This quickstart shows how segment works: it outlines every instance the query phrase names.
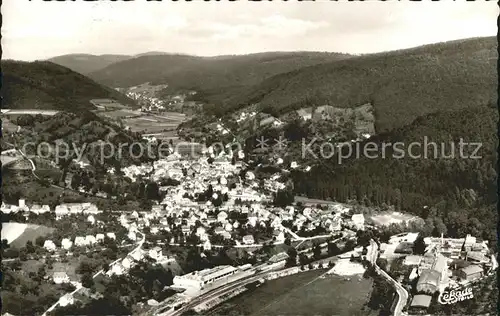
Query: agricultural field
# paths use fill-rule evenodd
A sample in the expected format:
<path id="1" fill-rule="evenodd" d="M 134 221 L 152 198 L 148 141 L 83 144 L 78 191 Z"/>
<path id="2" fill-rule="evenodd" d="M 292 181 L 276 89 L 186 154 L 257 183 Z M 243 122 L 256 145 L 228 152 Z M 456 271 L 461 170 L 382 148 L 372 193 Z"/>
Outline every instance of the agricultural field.
<path id="1" fill-rule="evenodd" d="M 387 226 L 394 223 L 395 224 L 399 224 L 405 222 L 415 221 L 419 220 L 419 218 L 415 216 L 409 214 L 405 214 L 398 212 L 384 212 L 371 216 L 371 221 L 377 226 Z"/>
<path id="2" fill-rule="evenodd" d="M 111 111 L 99 111 L 95 113 L 99 115 L 100 116 L 115 119 L 126 118 L 138 116 L 142 115 L 143 114 L 139 111 L 123 110 L 115 110 Z"/>
<path id="3" fill-rule="evenodd" d="M 270 281 L 251 292 L 247 292 L 228 301 L 208 312 L 208 316 L 220 316 L 224 315 L 239 316 L 247 315 L 256 316 L 275 316 L 328 315 L 369 315 L 370 311 L 365 306 L 371 293 L 372 281 L 359 275 L 348 278 L 333 275 L 323 276 L 326 270 L 313 270 Z"/>
<path id="4" fill-rule="evenodd" d="M 170 118 L 168 116 L 150 115 L 143 115 L 145 116 L 135 117 L 136 118 L 123 119 L 124 124 L 130 127 L 131 130 L 135 132 L 152 133 L 156 133 L 163 132 L 176 129 L 178 125 L 183 121 L 177 116 Z"/>
<path id="5" fill-rule="evenodd" d="M 110 99 L 93 99 L 89 102 L 98 107 L 104 107 L 107 109 L 124 109 L 128 108 L 128 107 L 114 100 Z"/>
<path id="6" fill-rule="evenodd" d="M 7 239 L 9 243 L 12 247 L 23 247 L 30 240 L 34 243 L 37 237 L 42 236 L 46 236 L 52 233 L 55 229 L 49 227 L 30 224 L 20 223 L 16 223 L 6 222 L 8 223 L 2 223 L 1 239 Z"/>
<path id="7" fill-rule="evenodd" d="M 147 83 L 127 88 L 128 92 L 139 93 L 144 93 L 150 96 L 155 96 L 157 92 L 167 88 L 168 86 L 167 84 L 157 85 L 152 85 L 148 82 L 145 82 Z"/>
<path id="8" fill-rule="evenodd" d="M 301 196 L 295 196 L 294 198 L 294 202 L 297 203 L 299 202 L 306 205 L 311 204 L 328 204 L 334 205 L 339 204 L 338 202 L 326 200 L 317 199 L 309 198 Z"/>

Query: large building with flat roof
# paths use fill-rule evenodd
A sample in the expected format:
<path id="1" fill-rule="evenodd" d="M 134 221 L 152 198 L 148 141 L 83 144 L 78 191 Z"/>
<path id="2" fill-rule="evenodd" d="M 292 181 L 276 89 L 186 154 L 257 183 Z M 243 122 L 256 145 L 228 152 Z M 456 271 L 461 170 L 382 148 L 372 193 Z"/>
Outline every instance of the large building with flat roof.
<path id="1" fill-rule="evenodd" d="M 483 270 L 480 266 L 476 265 L 473 265 L 463 268 L 459 271 L 459 275 L 461 279 L 468 281 L 473 281 L 482 277 L 484 271 Z"/>
<path id="2" fill-rule="evenodd" d="M 180 276 L 175 276 L 173 280 L 174 286 L 178 287 L 187 288 L 193 288 L 202 289 L 205 285 L 221 279 L 234 274 L 239 270 L 232 266 L 225 265 L 223 266 L 218 266 L 214 268 L 210 269 L 205 269 L 200 271 L 196 271 L 192 273 Z"/>
<path id="3" fill-rule="evenodd" d="M 432 300 L 432 296 L 426 295 L 415 295 L 411 303 L 410 308 L 411 310 L 416 311 L 422 310 L 426 310 L 428 309 L 430 305 Z"/>

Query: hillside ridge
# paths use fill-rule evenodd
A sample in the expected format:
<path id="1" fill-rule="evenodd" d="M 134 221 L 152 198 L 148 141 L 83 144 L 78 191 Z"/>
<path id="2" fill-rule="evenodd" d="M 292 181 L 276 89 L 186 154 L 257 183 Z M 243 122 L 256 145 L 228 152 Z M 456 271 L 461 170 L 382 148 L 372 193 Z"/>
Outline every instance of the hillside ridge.
<path id="1" fill-rule="evenodd" d="M 91 99 L 100 99 L 104 98 L 116 100 L 124 105 L 133 106 L 135 105 L 134 101 L 115 90 L 97 83 L 91 79 L 60 65 L 47 61 L 42 61 L 28 62 L 9 60 L 1 60 L 3 83 L 2 88 L 3 108 L 14 109 L 45 109 L 69 111 L 90 110 L 95 108 L 90 102 Z"/>

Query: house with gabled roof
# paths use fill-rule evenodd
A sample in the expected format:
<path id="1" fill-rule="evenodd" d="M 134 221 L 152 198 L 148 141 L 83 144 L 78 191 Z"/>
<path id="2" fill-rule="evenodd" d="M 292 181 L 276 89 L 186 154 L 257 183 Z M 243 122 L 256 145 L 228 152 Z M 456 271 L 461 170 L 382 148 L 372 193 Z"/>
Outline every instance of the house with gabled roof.
<path id="1" fill-rule="evenodd" d="M 81 236 L 77 236 L 76 238 L 75 236 L 74 242 L 75 246 L 82 246 L 86 245 L 86 243 L 85 238 Z"/>
<path id="2" fill-rule="evenodd" d="M 100 242 L 104 241 L 105 236 L 103 235 L 105 234 L 100 233 L 98 234 L 96 234 L 95 238 L 96 242 Z"/>
<path id="3" fill-rule="evenodd" d="M 45 246 L 43 246 L 46 250 L 51 251 L 51 252 L 56 250 L 56 246 L 52 240 L 45 240 L 44 245 Z"/>
<path id="4" fill-rule="evenodd" d="M 69 283 L 70 281 L 69 277 L 66 272 L 62 271 L 60 272 L 54 272 L 53 275 L 53 279 L 54 283 L 59 284 L 65 283 Z"/>
<path id="5" fill-rule="evenodd" d="M 61 244 L 62 248 L 66 250 L 68 250 L 72 247 L 73 243 L 69 238 L 64 238 L 63 240 L 62 238 Z"/>
<path id="6" fill-rule="evenodd" d="M 92 235 L 87 235 L 85 238 L 85 244 L 88 245 L 92 245 L 96 243 L 96 237 Z"/>

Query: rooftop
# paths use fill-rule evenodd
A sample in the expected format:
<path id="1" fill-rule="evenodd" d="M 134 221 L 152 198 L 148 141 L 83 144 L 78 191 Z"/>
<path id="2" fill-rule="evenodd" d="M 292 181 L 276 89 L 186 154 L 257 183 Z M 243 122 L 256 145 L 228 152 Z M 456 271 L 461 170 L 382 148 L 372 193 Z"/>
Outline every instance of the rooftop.
<path id="1" fill-rule="evenodd" d="M 221 265 L 223 266 L 218 266 L 211 269 L 206 269 L 192 273 L 184 275 L 181 277 L 187 279 L 203 281 L 221 276 L 223 275 L 237 270 L 235 267 L 227 265 Z"/>
<path id="2" fill-rule="evenodd" d="M 422 260 L 422 256 L 414 255 L 410 255 L 405 258 L 404 263 L 406 265 L 419 265 Z"/>
<path id="3" fill-rule="evenodd" d="M 443 255 L 438 255 L 435 260 L 432 266 L 432 269 L 436 271 L 441 272 L 447 269 L 447 261 L 446 257 L 442 256 Z"/>
<path id="4" fill-rule="evenodd" d="M 60 271 L 58 272 L 54 272 L 53 275 L 54 278 L 66 278 L 67 276 L 66 272 Z"/>
<path id="5" fill-rule="evenodd" d="M 483 272 L 483 270 L 480 266 L 474 265 L 470 265 L 472 266 L 465 267 L 460 270 L 469 275 L 472 274 L 479 273 Z"/>
<path id="6" fill-rule="evenodd" d="M 418 284 L 430 284 L 436 287 L 437 288 L 439 284 L 440 279 L 440 275 L 437 271 L 433 270 L 429 270 L 427 269 L 422 272 L 418 281 Z"/>
<path id="7" fill-rule="evenodd" d="M 432 298 L 430 295 L 415 295 L 411 303 L 411 307 L 421 307 L 428 308 L 430 305 Z"/>

